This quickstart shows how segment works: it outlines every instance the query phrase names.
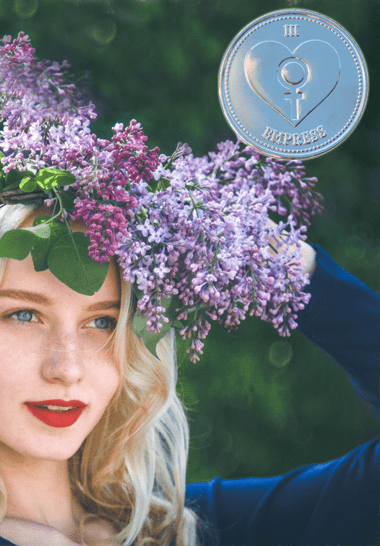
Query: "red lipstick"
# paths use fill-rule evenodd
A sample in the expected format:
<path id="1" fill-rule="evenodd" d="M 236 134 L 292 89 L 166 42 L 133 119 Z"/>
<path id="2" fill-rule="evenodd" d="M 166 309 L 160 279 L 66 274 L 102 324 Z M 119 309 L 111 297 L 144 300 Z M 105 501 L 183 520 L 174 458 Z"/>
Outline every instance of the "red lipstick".
<path id="1" fill-rule="evenodd" d="M 55 399 L 53 400 L 47 400 L 35 402 L 27 402 L 25 403 L 28 409 L 33 415 L 46 424 L 50 426 L 58 427 L 58 428 L 71 426 L 77 421 L 87 405 L 80 401 L 76 400 L 66 401 Z M 59 412 L 58 408 L 51 409 L 39 407 L 40 406 L 50 406 L 73 407 L 72 409 Z"/>

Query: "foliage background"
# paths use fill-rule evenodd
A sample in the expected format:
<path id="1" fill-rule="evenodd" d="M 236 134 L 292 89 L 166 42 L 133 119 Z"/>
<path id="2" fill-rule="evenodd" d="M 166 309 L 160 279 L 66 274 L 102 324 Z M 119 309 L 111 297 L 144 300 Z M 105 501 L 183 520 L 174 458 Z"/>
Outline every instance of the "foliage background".
<path id="1" fill-rule="evenodd" d="M 217 88 L 218 69 L 224 52 L 235 35 L 252 20 L 268 12 L 289 7 L 288 0 L 28 0 L 0 0 L 0 33 L 15 36 L 21 30 L 30 35 L 39 57 L 61 61 L 67 59 L 78 79 L 88 69 L 91 73 L 91 96 L 100 115 L 91 128 L 102 138 L 111 138 L 111 126 L 118 121 L 127 124 L 133 117 L 142 123 L 151 147 L 156 146 L 169 155 L 179 141 L 188 142 L 198 156 L 215 149 L 217 142 L 234 137 L 220 109 Z M 298 466 L 324 462 L 341 456 L 380 433 L 380 424 L 352 388 L 350 380 L 331 358 L 296 330 L 290 338 L 280 338 L 272 326 L 254 317 L 245 321 L 237 332 L 228 334 L 216 325 L 212 328 L 202 360 L 194 366 L 183 357 L 183 344 L 179 343 L 179 374 L 178 391 L 187 409 L 192 433 L 187 482 L 209 480 L 216 476 L 226 479 L 280 475 Z M 359 126 L 343 144 L 326 155 L 307 161 L 307 175 L 320 178 L 315 190 L 324 195 L 324 214 L 312 220 L 307 242 L 318 244 L 338 263 L 379 294 L 380 193 L 379 188 L 379 0 L 292 0 L 296 7 L 318 11 L 334 19 L 349 31 L 359 44 L 367 61 L 370 77 L 369 102 Z"/>

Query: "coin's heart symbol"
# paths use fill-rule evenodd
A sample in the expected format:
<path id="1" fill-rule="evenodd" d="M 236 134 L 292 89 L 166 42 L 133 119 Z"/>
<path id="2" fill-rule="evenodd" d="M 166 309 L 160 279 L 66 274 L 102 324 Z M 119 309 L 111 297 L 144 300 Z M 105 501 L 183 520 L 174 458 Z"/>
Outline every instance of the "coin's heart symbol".
<path id="1" fill-rule="evenodd" d="M 264 41 L 257 44 L 249 50 L 245 57 L 244 68 L 246 78 L 252 90 L 273 109 L 295 127 L 308 115 L 320 105 L 333 91 L 338 83 L 340 75 L 340 58 L 333 46 L 323 40 L 309 40 L 301 44 L 293 51 L 281 43 L 274 41 Z"/>

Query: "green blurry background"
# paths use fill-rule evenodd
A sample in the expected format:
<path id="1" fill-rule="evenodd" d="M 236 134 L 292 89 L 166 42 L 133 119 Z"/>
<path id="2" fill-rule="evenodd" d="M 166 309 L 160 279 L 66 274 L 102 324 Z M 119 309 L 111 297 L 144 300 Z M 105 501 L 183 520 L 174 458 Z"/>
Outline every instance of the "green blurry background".
<path id="1" fill-rule="evenodd" d="M 142 123 L 151 147 L 156 146 L 169 155 L 179 141 L 188 142 L 198 156 L 215 149 L 217 142 L 234 137 L 219 107 L 217 84 L 219 66 L 225 50 L 238 32 L 254 19 L 270 11 L 289 7 L 287 0 L 0 0 L 0 33 L 15 36 L 21 30 L 29 34 L 40 58 L 69 61 L 78 79 L 89 69 L 91 73 L 91 96 L 100 115 L 91 128 L 101 137 L 110 138 L 112 125 L 135 118 Z M 229 334 L 216 325 L 211 330 L 202 360 L 195 366 L 183 357 L 183 344 L 179 344 L 179 373 L 178 392 L 187 409 L 191 431 L 188 482 L 206 480 L 218 476 L 225 479 L 282 474 L 298 466 L 324 462 L 341 456 L 380 433 L 380 424 L 352 388 L 350 380 L 331 358 L 296 330 L 289 338 L 281 338 L 271 325 L 254 317 L 246 320 L 237 332 Z M 296 7 L 318 11 L 334 19 L 349 31 L 359 44 L 367 61 L 371 81 L 368 105 L 359 126 L 343 144 L 326 155 L 306 162 L 307 174 L 320 179 L 315 189 L 324 196 L 324 214 L 312 220 L 307 242 L 319 244 L 333 259 L 379 294 L 380 193 L 379 188 L 379 4 L 377 0 L 298 0 Z"/>

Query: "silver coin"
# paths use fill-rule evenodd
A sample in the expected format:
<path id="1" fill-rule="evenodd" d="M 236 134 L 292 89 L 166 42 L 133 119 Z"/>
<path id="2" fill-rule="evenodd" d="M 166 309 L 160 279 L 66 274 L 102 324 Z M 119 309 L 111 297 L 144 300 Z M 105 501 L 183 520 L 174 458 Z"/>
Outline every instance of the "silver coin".
<path id="1" fill-rule="evenodd" d="M 364 111 L 368 96 L 368 71 L 364 57 L 359 47 L 350 34 L 335 21 L 317 12 L 298 9 L 286 9 L 269 13 L 251 22 L 234 38 L 225 53 L 219 70 L 219 97 L 224 115 L 235 133 L 245 142 L 261 153 L 279 158 L 296 159 L 307 159 L 329 152 L 347 138 L 357 125 Z"/>

